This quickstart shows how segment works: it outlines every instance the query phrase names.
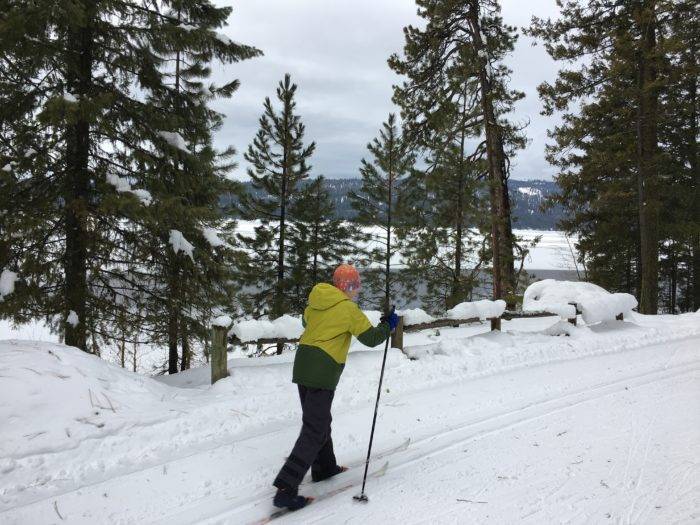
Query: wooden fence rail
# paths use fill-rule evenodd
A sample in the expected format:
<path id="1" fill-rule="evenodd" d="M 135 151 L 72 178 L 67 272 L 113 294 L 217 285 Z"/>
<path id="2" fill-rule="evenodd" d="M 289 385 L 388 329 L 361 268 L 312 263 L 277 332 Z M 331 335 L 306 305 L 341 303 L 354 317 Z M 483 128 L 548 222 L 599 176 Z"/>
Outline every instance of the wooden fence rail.
<path id="1" fill-rule="evenodd" d="M 403 316 L 399 316 L 399 323 L 391 338 L 392 348 L 404 349 L 403 338 L 404 333 L 444 327 L 456 327 L 466 324 L 480 323 L 489 320 L 491 331 L 500 330 L 502 320 L 510 321 L 514 319 L 552 317 L 559 317 L 559 314 L 548 312 L 518 312 L 506 311 L 499 317 L 485 319 L 475 318 L 457 319 L 445 318 L 419 324 L 405 325 Z M 254 344 L 261 348 L 265 345 L 294 344 L 298 343 L 299 338 L 263 338 L 252 341 L 242 341 L 232 334 L 228 339 L 229 344 L 239 345 Z M 212 355 L 212 384 L 217 378 L 226 377 L 225 358 Z M 221 331 L 214 330 L 214 354 L 219 348 L 219 355 L 222 348 L 226 346 Z M 566 320 L 573 325 L 577 325 L 577 317 L 575 316 Z M 576 315 L 580 314 L 581 310 L 576 303 L 568 303 L 575 307 Z M 623 313 L 616 315 L 617 320 L 623 320 Z M 213 372 L 216 366 L 217 372 Z"/>

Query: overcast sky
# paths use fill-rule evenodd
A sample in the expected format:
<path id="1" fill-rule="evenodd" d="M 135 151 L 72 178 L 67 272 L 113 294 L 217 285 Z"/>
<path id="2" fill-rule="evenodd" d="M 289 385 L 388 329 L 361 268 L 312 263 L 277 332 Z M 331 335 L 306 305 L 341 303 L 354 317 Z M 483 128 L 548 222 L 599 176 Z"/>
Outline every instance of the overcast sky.
<path id="1" fill-rule="evenodd" d="M 245 179 L 245 162 L 241 156 L 256 133 L 264 97 L 274 97 L 277 84 L 288 71 L 298 86 L 297 109 L 307 127 L 307 141 L 316 141 L 317 149 L 312 161 L 314 175 L 322 174 L 330 178 L 357 177 L 360 160 L 366 153 L 366 147 L 390 112 L 398 112 L 391 102 L 392 84 L 401 81 L 387 66 L 387 58 L 394 52 L 403 51 L 403 26 L 419 23 L 413 0 L 355 0 L 351 2 L 327 0 L 226 0 L 218 3 L 234 6 L 229 24 L 223 31 L 233 40 L 256 46 L 264 52 L 264 56 L 215 70 L 214 81 L 240 79 L 241 87 L 232 99 L 215 102 L 215 108 L 226 115 L 224 126 L 216 138 L 217 146 L 232 145 L 238 150 L 239 167 L 234 177 Z M 533 47 L 530 39 L 521 35 L 514 54 L 507 64 L 514 70 L 511 86 L 526 93 L 526 98 L 518 104 L 514 118 L 519 121 L 531 121 L 526 133 L 532 142 L 515 160 L 512 177 L 522 179 L 550 179 L 554 172 L 544 159 L 546 130 L 556 124 L 556 119 L 541 116 L 536 87 L 542 80 L 553 80 L 557 67 L 540 46 Z M 520 27 L 528 24 L 532 16 L 557 16 L 556 0 L 502 0 L 505 22 Z"/>

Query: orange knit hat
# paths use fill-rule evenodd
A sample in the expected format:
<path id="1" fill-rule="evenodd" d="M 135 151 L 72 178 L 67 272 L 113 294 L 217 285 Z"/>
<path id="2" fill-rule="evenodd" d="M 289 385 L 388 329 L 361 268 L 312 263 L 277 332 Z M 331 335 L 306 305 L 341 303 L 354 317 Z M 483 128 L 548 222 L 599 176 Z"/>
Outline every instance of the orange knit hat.
<path id="1" fill-rule="evenodd" d="M 361 285 L 358 271 L 350 264 L 341 264 L 335 269 L 333 276 L 333 285 L 345 292 L 355 290 L 359 290 Z"/>

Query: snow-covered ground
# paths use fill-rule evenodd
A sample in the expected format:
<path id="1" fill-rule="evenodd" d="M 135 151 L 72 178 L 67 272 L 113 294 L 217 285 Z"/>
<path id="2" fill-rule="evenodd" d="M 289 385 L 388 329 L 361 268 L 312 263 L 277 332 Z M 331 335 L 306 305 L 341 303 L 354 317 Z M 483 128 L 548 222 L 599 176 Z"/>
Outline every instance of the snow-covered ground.
<path id="1" fill-rule="evenodd" d="M 357 489 L 346 490 L 278 520 L 282 523 L 694 523 L 700 518 L 700 313 L 675 316 L 629 315 L 625 322 L 613 321 L 586 327 L 561 326 L 555 317 L 503 322 L 503 332 L 490 333 L 487 324 L 406 334 L 405 343 L 419 359 L 411 360 L 397 350 L 390 350 L 374 448 L 379 455 L 410 439 L 409 446 L 374 463 L 389 462 L 385 475 L 368 480 L 369 504 L 361 505 L 350 499 Z M 70 523 L 251 523 L 270 512 L 271 482 L 299 432 L 300 416 L 295 386 L 290 383 L 292 354 L 272 358 L 229 360 L 230 377 L 209 387 L 209 369 L 201 368 L 157 380 L 128 372 L 97 358 L 54 343 L 8 340 L 0 344 L 0 524 Z M 302 487 L 304 493 L 317 496 L 360 479 L 374 403 L 381 352 L 354 344 L 334 401 L 334 440 L 339 461 L 356 467 L 332 481 Z M 568 331 L 570 337 L 546 335 Z"/>

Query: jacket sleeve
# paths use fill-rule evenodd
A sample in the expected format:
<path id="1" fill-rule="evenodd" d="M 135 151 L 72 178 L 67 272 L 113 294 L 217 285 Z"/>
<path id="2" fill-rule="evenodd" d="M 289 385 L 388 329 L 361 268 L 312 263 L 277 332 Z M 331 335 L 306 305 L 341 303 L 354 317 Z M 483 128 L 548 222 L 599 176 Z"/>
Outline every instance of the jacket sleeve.
<path id="1" fill-rule="evenodd" d="M 363 344 L 370 347 L 377 346 L 386 340 L 390 334 L 390 328 L 388 323 L 380 323 L 377 327 L 373 327 L 370 321 L 355 303 L 351 303 L 350 312 L 350 332 Z"/>

